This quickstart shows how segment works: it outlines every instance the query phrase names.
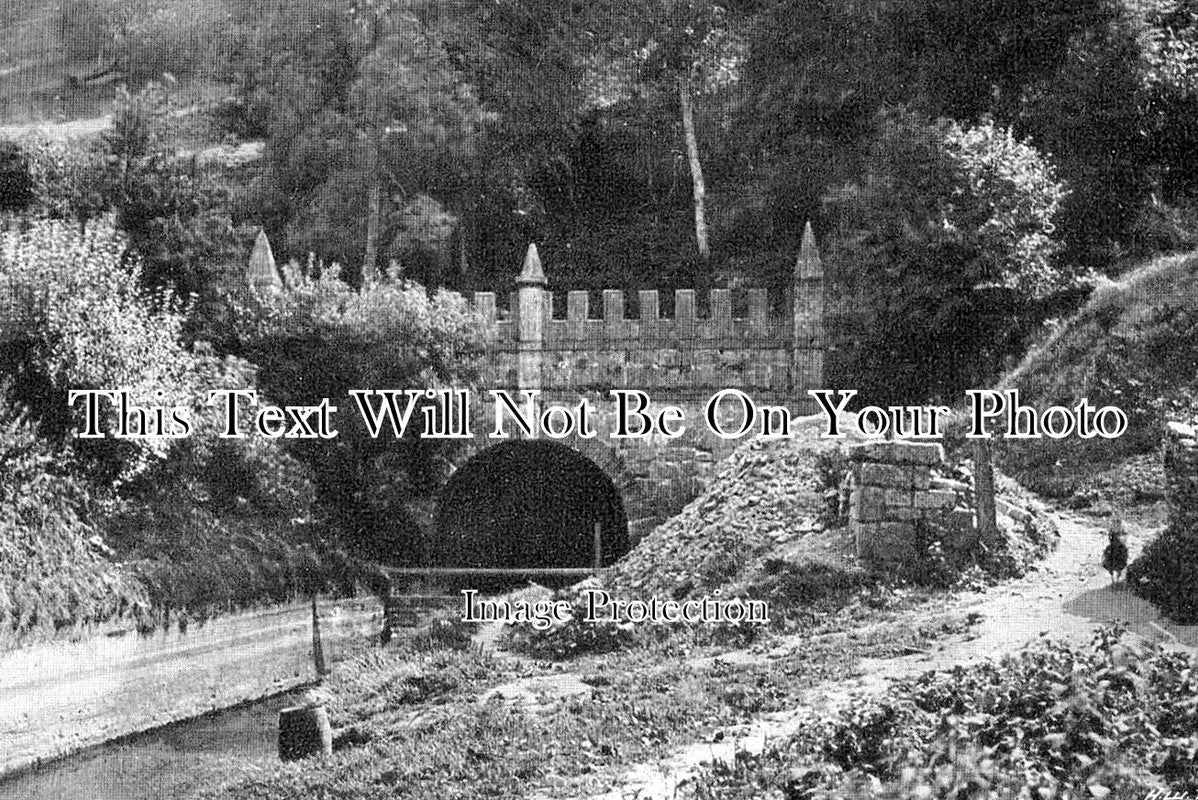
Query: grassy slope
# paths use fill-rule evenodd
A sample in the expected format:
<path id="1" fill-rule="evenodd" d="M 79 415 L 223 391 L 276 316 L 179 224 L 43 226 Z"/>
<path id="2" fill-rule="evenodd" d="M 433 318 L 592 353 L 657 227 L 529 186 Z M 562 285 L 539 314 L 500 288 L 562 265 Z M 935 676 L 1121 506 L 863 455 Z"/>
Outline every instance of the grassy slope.
<path id="1" fill-rule="evenodd" d="M 1192 313 L 1166 323 L 1160 315 L 1198 307 L 1198 253 L 1159 257 L 1127 273 L 1119 282 L 1107 282 L 1097 287 L 1084 307 L 1041 344 L 1028 352 L 1022 363 L 999 384 L 1002 389 L 1019 389 L 1021 402 L 1041 407 L 1057 404 L 1073 407 L 1084 396 L 1095 406 L 1113 404 L 1127 411 L 1131 420 L 1127 434 L 1116 440 L 1068 438 L 1057 443 L 1043 438 L 1019 446 L 1007 444 L 1007 468 L 1031 486 L 1042 490 L 1067 492 L 1077 487 L 1069 472 L 1095 472 L 1132 456 L 1151 452 L 1159 441 L 1162 410 L 1147 403 L 1159 395 L 1171 396 L 1187 387 L 1194 387 L 1198 374 L 1191 343 L 1198 340 L 1198 326 Z"/>
<path id="2" fill-rule="evenodd" d="M 115 48 L 97 58 L 72 57 L 63 37 L 62 0 L 5 0 L 0 5 L 0 125 L 67 121 L 99 117 L 109 112 L 116 84 L 70 88 L 67 76 L 87 74 L 112 58 Z M 170 0 L 160 3 L 149 3 L 144 0 L 109 0 L 95 5 L 100 10 L 126 9 L 136 22 L 145 24 L 159 16 L 156 30 L 172 31 L 172 19 L 177 17 L 176 32 L 178 40 L 166 47 L 180 55 L 180 62 L 173 68 L 180 79 L 174 93 L 182 105 L 199 103 L 225 94 L 225 88 L 213 83 L 215 60 L 204 57 L 194 64 L 191 54 L 204 45 L 211 46 L 213 38 L 222 39 L 231 33 L 220 23 L 213 29 L 211 20 L 227 16 L 223 0 Z"/>

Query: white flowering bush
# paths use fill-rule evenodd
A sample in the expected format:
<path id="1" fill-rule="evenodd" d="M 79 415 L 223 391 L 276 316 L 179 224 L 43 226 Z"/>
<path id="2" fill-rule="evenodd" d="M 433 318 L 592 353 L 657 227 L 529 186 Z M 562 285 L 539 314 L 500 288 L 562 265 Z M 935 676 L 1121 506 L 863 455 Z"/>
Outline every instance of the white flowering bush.
<path id="1" fill-rule="evenodd" d="M 25 368 L 38 374 L 65 406 L 70 389 L 125 389 L 137 405 L 191 406 L 196 396 L 196 358 L 179 343 L 185 314 L 168 292 L 148 297 L 140 289 L 138 263 L 125 260 L 125 241 L 109 218 L 82 225 L 56 219 L 11 224 L 0 236 L 0 283 L 10 295 L 3 324 L 17 330 L 18 336 L 29 344 Z M 124 441 L 119 480 L 141 473 L 153 459 L 166 455 L 170 439 L 154 437 Z M 103 432 L 114 433 L 118 424 L 110 403 L 103 402 Z M 84 402 L 73 406 L 70 421 L 82 431 L 84 422 Z"/>

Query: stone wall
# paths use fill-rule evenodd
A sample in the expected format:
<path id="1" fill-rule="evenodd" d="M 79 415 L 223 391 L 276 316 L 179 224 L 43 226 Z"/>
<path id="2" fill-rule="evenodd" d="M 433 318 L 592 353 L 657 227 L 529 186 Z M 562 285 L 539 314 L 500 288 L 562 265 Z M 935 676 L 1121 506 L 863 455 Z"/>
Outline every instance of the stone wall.
<path id="1" fill-rule="evenodd" d="M 1177 422 L 1169 422 L 1166 427 L 1163 446 L 1163 453 L 1166 488 L 1166 497 L 1171 525 L 1175 531 L 1198 536 L 1198 435 L 1193 426 Z"/>
<path id="2" fill-rule="evenodd" d="M 756 404 L 782 405 L 797 414 L 817 411 L 806 389 L 822 388 L 824 348 L 824 270 L 810 224 L 794 267 L 790 296 L 772 304 L 766 289 L 749 289 L 739 298 L 727 290 L 711 290 L 706 314 L 700 314 L 695 290 L 675 290 L 672 315 L 661 314 L 661 294 L 653 289 L 636 292 L 636 315 L 628 315 L 633 301 L 621 290 L 604 290 L 600 315 L 593 314 L 588 291 L 565 291 L 562 318 L 554 315 L 554 298 L 535 246 L 530 247 L 506 308 L 498 308 L 496 293 L 476 293 L 470 303 L 494 332 L 493 343 L 484 358 L 481 404 L 488 389 L 539 391 L 538 402 L 572 404 L 586 396 L 595 408 L 595 439 L 565 438 L 559 441 L 582 452 L 603 468 L 622 494 L 634 542 L 703 491 L 713 477 L 718 463 L 742 441 L 723 439 L 709 431 L 704 421 L 704 403 L 719 391 L 732 388 L 746 392 Z M 656 408 L 670 404 L 682 408 L 688 429 L 682 437 L 612 440 L 611 388 L 645 390 Z M 473 452 L 497 443 L 477 429 Z M 479 410 L 474 419 L 492 418 Z"/>
<path id="3" fill-rule="evenodd" d="M 922 519 L 934 516 L 953 521 L 954 525 L 963 529 L 973 529 L 973 513 L 971 509 L 957 507 L 964 504 L 964 485 L 933 478 L 932 468 L 944 462 L 944 453 L 941 445 L 898 441 L 886 441 L 854 445 L 849 448 L 853 484 L 850 502 L 850 528 L 855 537 L 858 557 L 868 566 L 902 574 L 914 566 L 922 554 L 917 551 L 917 524 Z"/>
<path id="4" fill-rule="evenodd" d="M 592 309 L 588 291 L 565 291 L 564 317 L 554 316 L 554 298 L 534 244 L 530 247 L 505 309 L 498 308 L 496 292 L 474 293 L 471 305 L 494 330 L 494 342 L 485 358 L 483 386 L 513 390 L 536 389 L 555 396 L 629 388 L 646 390 L 674 401 L 705 398 L 729 386 L 765 399 L 794 401 L 803 410 L 816 410 L 805 390 L 822 387 L 824 346 L 824 272 L 811 227 L 807 226 L 788 297 L 772 304 L 765 289 L 751 289 L 735 297 L 729 290 L 715 289 L 708 294 L 707 313 L 701 316 L 695 290 L 675 290 L 672 316 L 661 314 L 661 294 L 655 290 L 637 291 L 635 299 L 616 289 L 602 291 L 602 309 Z M 770 310 L 785 307 L 780 314 Z"/>
<path id="5" fill-rule="evenodd" d="M 96 744 L 285 691 L 314 680 L 310 603 L 296 603 L 220 617 L 201 625 L 191 624 L 185 632 L 174 628 L 144 636 L 129 628 L 110 627 L 78 641 L 55 640 L 0 652 L 0 731 L 4 731 L 0 759 L 0 776 Z M 382 628 L 382 604 L 373 598 L 321 602 L 319 611 L 322 643 L 327 665 L 347 656 L 366 636 L 376 636 Z"/>

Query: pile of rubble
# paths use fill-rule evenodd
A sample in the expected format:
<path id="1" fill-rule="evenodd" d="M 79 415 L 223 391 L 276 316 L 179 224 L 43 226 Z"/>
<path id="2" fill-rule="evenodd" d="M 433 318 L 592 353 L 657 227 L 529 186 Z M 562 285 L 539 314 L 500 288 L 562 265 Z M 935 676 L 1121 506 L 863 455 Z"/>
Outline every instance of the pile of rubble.
<path id="1" fill-rule="evenodd" d="M 707 491 L 690 503 L 681 513 L 659 526 L 610 571 L 608 582 L 627 596 L 698 597 L 730 584 L 765 557 L 785 552 L 789 558 L 798 558 L 808 542 L 815 550 L 852 550 L 849 539 L 818 536 L 825 529 L 819 518 L 828 500 L 819 472 L 819 455 L 838 453 L 841 441 L 819 440 L 813 430 L 811 437 L 751 441 L 729 456 Z M 826 553 L 831 559 L 850 558 L 851 552 Z"/>
<path id="2" fill-rule="evenodd" d="M 862 440 L 820 440 L 814 419 L 808 435 L 776 440 L 754 440 L 735 451 L 723 465 L 709 488 L 676 516 L 659 526 L 605 576 L 605 583 L 625 596 L 683 599 L 702 596 L 737 585 L 757 574 L 765 563 L 811 564 L 843 573 L 857 573 L 863 566 L 858 560 L 859 543 L 842 518 L 827 526 L 829 506 L 836 508 L 836 471 L 849 469 L 844 447 Z M 976 556 L 981 572 L 999 579 L 1026 571 L 1055 545 L 1056 530 L 1044 506 L 1012 481 L 999 474 L 996 501 L 1000 527 L 999 553 L 991 550 Z M 950 504 L 973 525 L 973 489 L 967 464 L 935 466 L 931 487 L 956 500 Z"/>

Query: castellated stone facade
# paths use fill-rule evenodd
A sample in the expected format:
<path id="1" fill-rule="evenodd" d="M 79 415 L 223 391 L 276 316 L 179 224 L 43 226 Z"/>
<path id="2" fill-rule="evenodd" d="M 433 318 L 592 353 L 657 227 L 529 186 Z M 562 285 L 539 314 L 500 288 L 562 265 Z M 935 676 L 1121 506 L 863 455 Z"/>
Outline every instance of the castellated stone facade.
<path id="1" fill-rule="evenodd" d="M 706 314 L 700 314 L 695 290 L 675 290 L 673 314 L 661 314 L 661 294 L 654 290 L 641 290 L 632 299 L 622 290 L 603 290 L 601 309 L 592 309 L 587 291 L 565 291 L 565 317 L 553 314 L 553 293 L 535 246 L 530 247 L 504 314 L 498 307 L 496 293 L 476 293 L 470 302 L 495 333 L 484 359 L 479 403 L 491 401 L 486 390 L 536 391 L 539 403 L 575 403 L 584 396 L 593 403 L 596 435 L 593 439 L 565 438 L 559 440 L 597 462 L 622 492 L 634 542 L 703 491 L 714 476 L 719 461 L 747 439 L 723 439 L 710 431 L 704 419 L 704 406 L 712 396 L 725 389 L 740 389 L 758 403 L 783 406 L 796 413 L 814 413 L 815 405 L 806 390 L 822 387 L 825 346 L 823 267 L 812 230 L 807 225 L 789 296 L 771 305 L 765 289 L 750 289 L 740 298 L 721 288 L 709 292 Z M 636 439 L 613 440 L 612 389 L 640 389 L 650 396 L 654 410 L 670 404 L 682 408 L 687 432 L 675 439 L 657 435 Z M 476 432 L 476 451 L 496 443 L 480 427 Z M 634 302 L 637 314 L 628 313 Z"/>

